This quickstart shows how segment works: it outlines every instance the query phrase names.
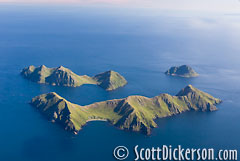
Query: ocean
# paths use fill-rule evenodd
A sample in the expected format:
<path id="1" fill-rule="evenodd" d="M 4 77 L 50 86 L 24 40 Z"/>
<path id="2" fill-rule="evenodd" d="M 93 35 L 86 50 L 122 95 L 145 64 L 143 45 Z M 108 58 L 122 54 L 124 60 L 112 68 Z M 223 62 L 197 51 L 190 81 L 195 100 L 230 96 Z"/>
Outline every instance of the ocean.
<path id="1" fill-rule="evenodd" d="M 239 137 L 240 131 L 240 105 L 239 101 L 240 89 L 240 45 L 240 18 L 238 14 L 185 11 L 174 11 L 143 8 L 80 6 L 40 5 L 0 5 L 0 128 L 0 161 L 114 161 L 113 150 L 116 146 L 122 145 L 128 148 L 130 154 L 128 160 L 134 160 L 133 148 L 137 145 L 141 147 L 160 147 L 164 145 L 181 146 L 187 148 L 239 149 L 240 141 Z M 223 99 L 223 103 L 217 106 L 219 110 L 211 113 L 191 112 L 157 120 L 158 128 L 153 129 L 152 135 L 148 136 L 138 133 L 119 130 L 106 122 L 90 122 L 76 135 L 71 134 L 58 125 L 50 122 L 29 104 L 31 98 L 40 94 L 51 92 L 55 92 L 69 101 L 81 105 L 85 105 L 100 101 L 126 97 L 130 95 L 139 95 L 151 97 L 164 93 L 175 95 L 188 84 L 192 85 L 218 98 Z M 106 91 L 96 85 L 85 85 L 77 88 L 42 85 L 31 82 L 21 77 L 20 72 L 23 68 L 32 65 L 39 66 L 43 64 L 49 67 L 65 66 L 80 75 L 86 74 L 92 76 L 108 70 L 115 70 L 124 76 L 128 82 L 127 86 L 111 92 Z M 182 78 L 166 76 L 164 73 L 169 67 L 183 64 L 191 65 L 200 76 L 196 78 Z"/>

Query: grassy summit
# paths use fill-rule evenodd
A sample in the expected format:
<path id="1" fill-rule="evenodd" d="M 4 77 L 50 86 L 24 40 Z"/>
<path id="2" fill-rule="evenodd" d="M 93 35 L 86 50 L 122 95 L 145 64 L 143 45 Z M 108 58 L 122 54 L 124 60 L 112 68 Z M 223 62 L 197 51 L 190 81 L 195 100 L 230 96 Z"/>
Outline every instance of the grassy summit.
<path id="1" fill-rule="evenodd" d="M 191 67 L 186 65 L 182 65 L 182 66 L 171 67 L 170 69 L 165 72 L 165 74 L 173 76 L 188 77 L 197 77 L 199 74 L 196 73 Z"/>
<path id="2" fill-rule="evenodd" d="M 115 89 L 123 86 L 127 84 L 127 82 L 124 77 L 120 75 L 120 74 L 116 72 L 111 70 L 112 71 L 106 71 L 108 72 L 101 73 L 93 77 L 93 78 L 97 83 L 98 81 L 98 85 L 107 90 L 115 90 Z"/>
<path id="3" fill-rule="evenodd" d="M 151 129 L 157 127 L 157 125 L 154 120 L 157 118 L 161 118 L 170 116 L 182 113 L 188 111 L 192 110 L 199 111 L 214 111 L 218 109 L 214 106 L 222 101 L 216 98 L 189 85 L 180 91 L 176 96 L 172 96 L 168 94 L 162 94 L 158 96 L 152 98 L 148 98 L 143 96 L 130 96 L 126 98 L 121 99 L 117 99 L 94 103 L 89 105 L 83 106 L 78 105 L 71 103 L 58 95 L 59 94 L 53 93 L 43 94 L 32 99 L 31 104 L 35 107 L 52 121 L 60 123 L 66 130 L 72 131 L 76 134 L 88 121 L 97 120 L 106 120 L 111 124 L 121 129 L 140 132 L 147 134 L 151 134 Z"/>
<path id="4" fill-rule="evenodd" d="M 98 85 L 106 90 L 114 90 L 127 84 L 127 82 L 123 76 L 122 76 L 118 73 L 113 71 L 109 71 L 104 73 L 99 74 L 93 77 L 90 77 L 86 75 L 79 76 L 67 68 L 66 68 L 62 66 L 55 68 L 49 68 L 43 65 L 39 67 L 31 66 L 28 67 L 23 69 L 21 73 L 24 77 L 34 82 L 45 84 L 60 86 L 65 86 L 76 87 L 80 86 L 84 84 L 94 84 Z"/>

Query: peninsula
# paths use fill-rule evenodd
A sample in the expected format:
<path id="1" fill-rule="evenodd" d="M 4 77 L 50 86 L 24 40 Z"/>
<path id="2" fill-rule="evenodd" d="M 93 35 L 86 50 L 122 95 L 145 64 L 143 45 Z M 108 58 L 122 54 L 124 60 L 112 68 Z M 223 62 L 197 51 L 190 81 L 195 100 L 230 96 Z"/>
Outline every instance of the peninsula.
<path id="1" fill-rule="evenodd" d="M 30 104 L 33 106 L 50 120 L 53 122 L 56 122 L 63 126 L 65 130 L 68 130 L 76 134 L 77 134 L 88 121 L 100 120 L 107 121 L 111 124 L 120 129 L 125 130 L 140 132 L 146 134 L 151 134 L 151 129 L 157 127 L 157 125 L 154 120 L 158 118 L 168 117 L 192 110 L 197 111 L 214 111 L 218 109 L 214 106 L 218 104 L 222 101 L 198 89 L 193 87 L 192 85 L 188 85 L 188 86 L 182 89 L 176 96 L 172 96 L 168 94 L 161 94 L 158 96 L 151 98 L 146 97 L 142 96 L 130 96 L 126 98 L 121 99 L 117 99 L 94 103 L 89 105 L 83 106 L 78 105 L 70 102 L 60 96 L 54 92 L 37 96 L 33 98 Z"/>
<path id="2" fill-rule="evenodd" d="M 165 74 L 173 76 L 186 77 L 196 77 L 200 75 L 194 71 L 190 66 L 186 65 L 181 65 L 183 66 L 178 66 L 172 67 L 168 70 L 165 72 Z"/>
<path id="3" fill-rule="evenodd" d="M 41 67 L 36 67 L 32 65 L 30 66 L 25 68 L 21 71 L 21 75 L 25 78 L 34 82 L 36 82 L 42 84 L 47 84 L 55 86 L 60 86 L 77 87 L 86 84 L 93 84 L 98 85 L 104 89 L 108 91 L 114 90 L 120 87 L 124 87 L 127 83 L 126 79 L 118 73 L 114 71 L 111 70 L 103 73 L 101 73 L 93 77 L 87 76 L 88 75 L 83 75 L 81 76 L 76 74 L 69 69 L 62 66 L 54 68 L 49 68 L 43 65 L 39 66 Z"/>

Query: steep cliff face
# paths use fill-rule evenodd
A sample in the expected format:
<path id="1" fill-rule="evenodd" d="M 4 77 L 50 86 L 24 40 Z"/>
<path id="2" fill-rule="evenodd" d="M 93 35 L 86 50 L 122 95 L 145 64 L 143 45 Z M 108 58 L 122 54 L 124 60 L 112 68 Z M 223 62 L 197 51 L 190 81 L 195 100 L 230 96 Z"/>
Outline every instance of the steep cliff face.
<path id="1" fill-rule="evenodd" d="M 219 99 L 217 99 L 210 95 L 193 87 L 192 85 L 188 85 L 188 86 L 180 91 L 177 95 L 179 99 L 184 101 L 188 106 L 191 109 L 203 111 L 213 111 L 217 110 L 217 107 L 214 105 L 221 103 L 221 100 Z"/>
<path id="2" fill-rule="evenodd" d="M 52 72 L 52 70 L 43 65 L 40 65 L 42 66 L 36 68 L 35 66 L 30 66 L 26 68 L 23 69 L 21 73 L 24 77 L 34 82 L 41 83 L 46 83 L 45 80 L 45 78 L 49 76 Z"/>
<path id="3" fill-rule="evenodd" d="M 61 66 L 57 68 L 56 67 L 53 71 L 50 76 L 46 77 L 46 83 L 51 85 L 64 86 L 68 86 L 75 87 L 80 86 L 84 84 L 97 84 L 97 82 L 92 79 L 92 78 L 85 75 L 84 76 L 80 76 L 74 73 L 70 70 L 62 66 Z"/>
<path id="4" fill-rule="evenodd" d="M 150 134 L 152 128 L 157 127 L 157 124 L 153 121 L 154 117 L 154 115 L 151 110 L 151 108 L 155 108 L 153 103 L 152 105 L 152 99 L 146 97 L 140 96 L 130 96 L 125 99 L 123 99 L 122 103 L 118 104 L 118 107 L 114 109 L 117 113 L 121 115 L 121 117 L 115 125 L 121 129 L 123 129 L 133 131 L 139 131 L 145 134 Z"/>
<path id="5" fill-rule="evenodd" d="M 31 104 L 41 111 L 45 115 L 51 120 L 58 122 L 64 126 L 68 130 L 76 132 L 79 131 L 86 122 L 93 120 L 105 120 L 117 127 L 121 129 L 126 130 L 140 132 L 150 135 L 152 128 L 158 127 L 154 120 L 157 118 L 167 117 L 178 114 L 188 111 L 192 110 L 201 111 L 213 111 L 217 109 L 215 105 L 220 103 L 222 101 L 208 94 L 197 89 L 190 85 L 180 91 L 176 96 L 172 96 L 168 94 L 162 94 L 158 96 L 152 98 L 148 98 L 143 96 L 130 96 L 126 98 L 122 99 L 117 99 L 94 103 L 86 106 L 80 106 L 69 102 L 59 96 L 55 93 L 44 94 L 33 98 Z"/>
<path id="6" fill-rule="evenodd" d="M 122 76 L 118 73 L 113 71 L 109 71 L 104 73 L 99 74 L 93 77 L 90 77 L 86 75 L 82 75 L 82 76 L 76 74 L 67 68 L 66 68 L 62 66 L 55 68 L 47 68 L 47 67 L 43 65 L 39 67 L 31 66 L 30 66 L 22 70 L 21 75 L 27 79 L 32 80 L 30 81 L 36 82 L 42 84 L 46 84 L 60 86 L 78 87 L 84 84 L 94 84 L 98 85 L 106 90 L 110 90 L 108 91 L 114 90 L 127 84 L 127 82 L 123 76 Z"/>
<path id="7" fill-rule="evenodd" d="M 186 65 L 182 65 L 182 66 L 171 67 L 170 69 L 165 72 L 165 74 L 173 76 L 186 77 L 196 77 L 200 75 L 196 73 L 191 67 Z"/>
<path id="8" fill-rule="evenodd" d="M 49 93 L 41 95 L 34 98 L 32 100 L 30 104 L 34 106 L 51 121 L 60 123 L 63 126 L 65 130 L 73 131 L 74 132 L 78 132 L 88 119 L 87 114 L 87 112 L 85 108 L 75 104 L 71 103 L 58 95 L 54 92 Z"/>

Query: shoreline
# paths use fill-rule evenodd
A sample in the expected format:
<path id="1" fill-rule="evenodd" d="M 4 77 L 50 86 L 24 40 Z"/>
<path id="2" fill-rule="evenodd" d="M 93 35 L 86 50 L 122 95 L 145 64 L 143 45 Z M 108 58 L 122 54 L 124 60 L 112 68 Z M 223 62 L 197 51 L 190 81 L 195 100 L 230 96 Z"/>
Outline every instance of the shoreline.
<path id="1" fill-rule="evenodd" d="M 88 123 L 86 122 L 98 121 L 102 121 L 107 122 L 107 119 L 90 119 L 85 122 Z"/>

